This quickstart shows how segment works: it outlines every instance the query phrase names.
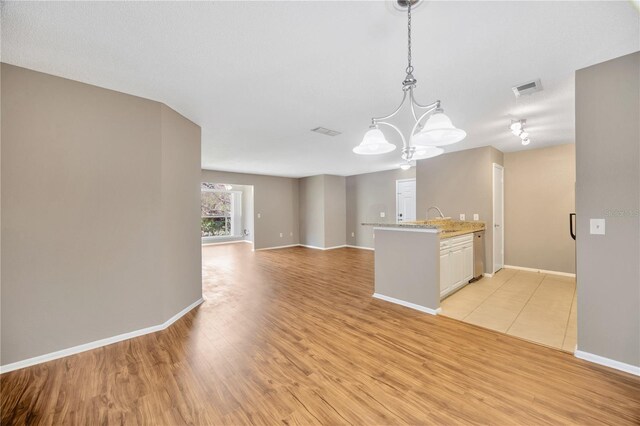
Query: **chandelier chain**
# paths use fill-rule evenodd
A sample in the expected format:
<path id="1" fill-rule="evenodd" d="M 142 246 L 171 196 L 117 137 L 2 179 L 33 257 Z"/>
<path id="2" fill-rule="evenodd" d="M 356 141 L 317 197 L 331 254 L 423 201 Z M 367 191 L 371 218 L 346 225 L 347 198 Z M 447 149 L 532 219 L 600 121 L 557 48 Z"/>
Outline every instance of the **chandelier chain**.
<path id="1" fill-rule="evenodd" d="M 408 14 L 408 65 L 406 69 L 406 71 L 407 75 L 412 74 L 413 70 L 412 61 L 412 46 L 411 41 L 412 43 L 411 34 L 411 1 L 408 1 L 408 8 L 407 6 Z"/>

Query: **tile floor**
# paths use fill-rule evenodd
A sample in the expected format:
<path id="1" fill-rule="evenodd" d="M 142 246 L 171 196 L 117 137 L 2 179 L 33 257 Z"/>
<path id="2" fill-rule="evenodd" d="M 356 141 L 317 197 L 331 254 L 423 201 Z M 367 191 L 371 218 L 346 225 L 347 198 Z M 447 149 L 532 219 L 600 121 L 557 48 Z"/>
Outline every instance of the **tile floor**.
<path id="1" fill-rule="evenodd" d="M 575 351 L 576 339 L 576 293 L 575 278 L 509 269 L 502 269 L 491 278 L 485 277 L 474 283 L 469 284 L 441 302 L 442 314 L 453 318 L 535 342 L 570 352 Z"/>

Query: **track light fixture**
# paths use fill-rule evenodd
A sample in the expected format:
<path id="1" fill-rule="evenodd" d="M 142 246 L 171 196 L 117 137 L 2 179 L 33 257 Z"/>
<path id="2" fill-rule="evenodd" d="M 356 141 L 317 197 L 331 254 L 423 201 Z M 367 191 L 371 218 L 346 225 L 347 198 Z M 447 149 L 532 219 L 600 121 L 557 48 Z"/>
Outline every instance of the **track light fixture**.
<path id="1" fill-rule="evenodd" d="M 525 129 L 526 119 L 521 119 L 517 120 L 512 120 L 509 127 L 512 133 L 517 136 L 520 137 L 522 145 L 527 145 L 530 143 L 529 134 Z"/>

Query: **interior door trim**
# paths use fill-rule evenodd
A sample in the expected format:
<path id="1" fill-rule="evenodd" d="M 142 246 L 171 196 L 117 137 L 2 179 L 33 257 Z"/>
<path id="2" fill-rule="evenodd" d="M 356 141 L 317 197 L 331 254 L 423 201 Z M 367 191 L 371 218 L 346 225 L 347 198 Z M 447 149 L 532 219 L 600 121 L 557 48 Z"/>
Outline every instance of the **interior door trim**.
<path id="1" fill-rule="evenodd" d="M 502 261 L 501 263 L 504 268 L 504 204 L 504 167 L 501 165 L 496 163 L 492 163 L 492 171 L 491 169 L 492 177 L 492 264 L 491 268 L 493 275 L 500 269 L 496 269 L 496 234 L 495 229 L 496 229 L 495 192 L 495 170 L 499 168 L 502 172 L 502 200 L 501 204 L 502 216 L 501 233 L 500 231 L 501 239 L 501 244 L 502 250 L 501 257 Z"/>

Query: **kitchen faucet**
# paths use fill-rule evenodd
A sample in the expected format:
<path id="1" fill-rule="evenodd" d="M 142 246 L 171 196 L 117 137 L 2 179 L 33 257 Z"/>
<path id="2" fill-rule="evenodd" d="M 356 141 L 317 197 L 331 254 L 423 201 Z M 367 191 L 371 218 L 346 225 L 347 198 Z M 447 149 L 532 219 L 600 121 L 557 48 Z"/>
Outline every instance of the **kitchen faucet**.
<path id="1" fill-rule="evenodd" d="M 439 208 L 435 206 L 432 206 L 428 208 L 427 211 L 426 216 L 428 220 L 429 216 L 429 212 L 431 209 L 435 209 L 439 213 L 440 217 L 444 219 L 444 216 L 442 212 Z"/>

